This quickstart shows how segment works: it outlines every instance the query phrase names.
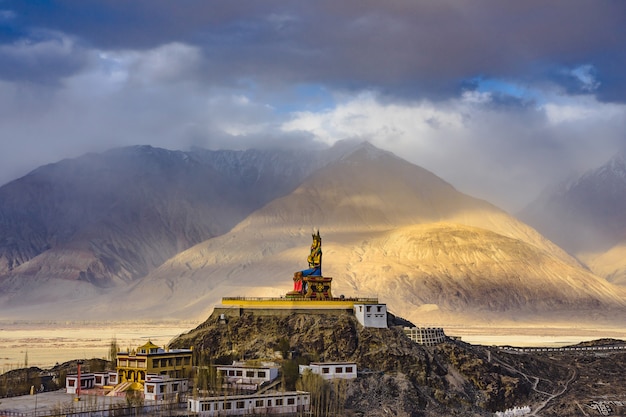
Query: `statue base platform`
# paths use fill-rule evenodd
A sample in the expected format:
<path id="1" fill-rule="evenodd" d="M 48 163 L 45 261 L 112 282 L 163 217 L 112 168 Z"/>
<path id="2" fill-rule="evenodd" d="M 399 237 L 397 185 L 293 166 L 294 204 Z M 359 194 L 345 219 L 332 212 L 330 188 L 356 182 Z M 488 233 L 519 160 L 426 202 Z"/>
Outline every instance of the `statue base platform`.
<path id="1" fill-rule="evenodd" d="M 288 298 L 301 298 L 305 295 L 301 292 L 297 291 L 291 291 L 287 293 L 286 293 L 285 297 Z"/>
<path id="2" fill-rule="evenodd" d="M 320 300 L 328 300 L 332 299 L 331 285 L 332 281 L 332 277 L 313 276 L 309 276 L 302 279 L 306 290 L 302 292 L 296 291 L 291 291 L 286 294 L 286 298 L 300 298 Z"/>

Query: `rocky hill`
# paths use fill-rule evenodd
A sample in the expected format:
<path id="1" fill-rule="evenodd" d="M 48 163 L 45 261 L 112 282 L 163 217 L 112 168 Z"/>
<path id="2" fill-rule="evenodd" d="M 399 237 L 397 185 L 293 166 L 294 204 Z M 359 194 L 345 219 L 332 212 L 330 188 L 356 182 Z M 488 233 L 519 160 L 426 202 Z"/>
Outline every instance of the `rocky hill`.
<path id="1" fill-rule="evenodd" d="M 429 414 L 464 415 L 468 412 L 479 414 L 484 411 L 503 409 L 513 406 L 516 398 L 529 398 L 530 384 L 514 373 L 498 369 L 487 361 L 487 351 L 474 351 L 467 345 L 452 342 L 446 343 L 435 349 L 426 349 L 406 338 L 399 327 L 388 329 L 362 328 L 353 316 L 311 315 L 293 314 L 284 317 L 243 315 L 229 320 L 228 324 L 219 324 L 218 315 L 214 314 L 204 323 L 190 333 L 181 336 L 171 343 L 172 347 L 193 346 L 195 351 L 204 353 L 207 358 L 227 359 L 236 358 L 261 359 L 275 357 L 274 351 L 284 349 L 294 352 L 299 361 L 355 361 L 359 370 L 370 375 L 353 382 L 347 389 L 346 402 L 353 411 L 367 415 L 383 415 L 385 409 L 393 415 L 422 415 L 426 410 Z M 458 369 L 450 363 L 450 356 L 457 356 Z M 478 395 L 480 403 L 475 402 Z"/>
<path id="2" fill-rule="evenodd" d="M 619 394 L 619 375 L 610 369 L 626 369 L 626 354 L 613 354 L 609 357 L 574 355 L 517 354 L 451 340 L 433 347 L 424 347 L 407 339 L 398 325 L 385 329 L 362 328 L 351 315 L 307 315 L 294 313 L 283 316 L 257 316 L 247 313 L 222 323 L 218 314 L 213 314 L 197 328 L 171 342 L 172 347 L 193 347 L 198 357 L 207 363 L 211 361 L 221 363 L 236 359 L 274 359 L 276 351 L 292 352 L 293 358 L 283 361 L 283 379 L 289 380 L 288 370 L 311 361 L 355 361 L 360 372 L 359 378 L 346 383 L 331 385 L 334 400 L 339 401 L 343 415 L 380 416 L 485 416 L 517 406 L 528 406 L 539 415 L 579 416 L 580 410 L 603 396 Z"/>

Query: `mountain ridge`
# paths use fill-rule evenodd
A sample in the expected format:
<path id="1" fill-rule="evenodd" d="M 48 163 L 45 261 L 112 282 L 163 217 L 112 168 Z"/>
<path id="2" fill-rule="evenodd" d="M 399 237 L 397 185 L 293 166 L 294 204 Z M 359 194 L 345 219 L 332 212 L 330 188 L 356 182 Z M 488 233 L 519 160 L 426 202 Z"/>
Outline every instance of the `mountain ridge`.
<path id="1" fill-rule="evenodd" d="M 136 181 L 112 196 L 97 196 L 107 203 L 104 219 L 67 234 L 66 241 L 47 243 L 54 246 L 0 276 L 0 296 L 4 305 L 18 308 L 28 302 L 33 314 L 56 303 L 70 301 L 87 317 L 202 317 L 224 296 L 281 296 L 290 290 L 292 273 L 303 268 L 311 231 L 320 229 L 325 240 L 325 275 L 333 276 L 336 294 L 378 296 L 407 319 L 429 315 L 433 322 L 472 320 L 510 321 L 560 315 L 571 319 L 606 318 L 614 311 L 618 319 L 624 317 L 624 293 L 590 273 L 574 258 L 528 226 L 488 202 L 463 194 L 433 173 L 367 143 L 346 142 L 322 151 L 173 152 L 149 147 L 115 150 L 141 166 L 129 167 L 117 158 L 119 166 L 136 174 Z M 63 201 L 62 194 L 47 198 Z"/>
<path id="2" fill-rule="evenodd" d="M 289 290 L 292 273 L 302 267 L 308 232 L 318 227 L 327 238 L 324 243 L 325 275 L 333 276 L 336 294 L 377 295 L 397 308 L 402 316 L 411 319 L 428 311 L 436 320 L 462 320 L 461 309 L 472 309 L 477 318 L 481 313 L 493 320 L 507 311 L 509 320 L 527 310 L 527 315 L 547 313 L 551 308 L 568 308 L 568 315 L 583 304 L 586 316 L 591 308 L 612 306 L 623 310 L 623 294 L 582 268 L 576 260 L 537 233 L 489 203 L 461 194 L 450 185 L 427 171 L 403 162 L 399 164 L 381 154 L 377 163 L 359 154 L 353 154 L 315 173 L 291 194 L 275 200 L 252 214 L 226 234 L 201 243 L 170 259 L 138 284 L 128 296 L 131 300 L 150 288 L 158 303 L 172 303 L 176 293 L 179 311 L 200 316 L 224 295 L 279 296 Z M 384 246 L 384 239 L 403 230 L 429 230 L 447 235 L 453 231 L 470 231 L 476 235 L 475 252 L 484 244 L 517 243 L 507 253 L 508 259 L 484 257 L 480 267 L 470 266 L 467 259 L 448 259 L 442 268 L 432 268 L 430 276 L 411 265 L 400 265 L 410 254 L 401 252 L 410 246 L 414 254 L 420 251 L 405 240 L 384 253 L 371 249 Z M 502 302 L 479 299 L 480 289 L 463 284 L 466 294 L 464 302 L 440 301 L 457 292 L 463 274 L 470 273 L 476 280 L 490 263 L 497 264 L 506 272 L 488 272 L 490 294 L 501 296 Z M 532 291 L 522 283 L 504 288 L 498 278 L 515 279 L 514 267 L 523 264 L 525 269 L 518 276 L 547 275 L 542 267 L 558 268 L 548 273 L 552 282 L 546 292 L 547 283 L 535 278 Z M 550 259 L 536 267 L 519 257 L 523 251 L 537 259 Z M 505 303 L 515 293 L 523 294 L 512 306 Z M 428 263 L 437 264 L 430 255 L 421 260 L 423 269 Z M 423 296 L 424 281 L 436 285 Z M 394 294 L 403 291 L 412 300 L 407 302 Z M 414 283 L 401 285 L 403 274 Z M 420 239 L 420 234 L 409 233 L 408 239 Z M 567 296 L 559 297 L 565 287 L 569 291 Z M 466 267 L 460 269 L 453 266 L 459 262 Z M 577 287 L 588 287 L 590 294 Z M 564 270 L 567 279 L 559 277 Z M 459 254 L 456 247 L 451 253 Z"/>
<path id="3" fill-rule="evenodd" d="M 626 285 L 626 228 L 626 153 L 619 152 L 601 166 L 587 171 L 577 178 L 571 179 L 552 190 L 548 190 L 519 213 L 519 217 L 579 259 L 594 272 L 616 284 Z"/>

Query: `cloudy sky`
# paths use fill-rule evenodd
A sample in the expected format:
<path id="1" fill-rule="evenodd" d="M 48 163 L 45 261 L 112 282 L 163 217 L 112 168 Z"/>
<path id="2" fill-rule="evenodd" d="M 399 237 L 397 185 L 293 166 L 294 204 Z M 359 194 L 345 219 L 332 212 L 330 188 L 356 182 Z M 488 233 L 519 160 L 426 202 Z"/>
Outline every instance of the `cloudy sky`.
<path id="1" fill-rule="evenodd" d="M 142 144 L 185 150 L 193 146 L 220 149 L 278 146 L 321 147 L 349 137 L 367 140 L 437 174 L 463 191 L 485 199 L 515 213 L 544 188 L 582 170 L 600 165 L 626 146 L 626 2 L 618 0 L 535 0 L 513 1 L 489 0 L 319 0 L 313 1 L 111 0 L 0 0 L 0 185 L 10 181 L 43 164 L 123 145 Z"/>

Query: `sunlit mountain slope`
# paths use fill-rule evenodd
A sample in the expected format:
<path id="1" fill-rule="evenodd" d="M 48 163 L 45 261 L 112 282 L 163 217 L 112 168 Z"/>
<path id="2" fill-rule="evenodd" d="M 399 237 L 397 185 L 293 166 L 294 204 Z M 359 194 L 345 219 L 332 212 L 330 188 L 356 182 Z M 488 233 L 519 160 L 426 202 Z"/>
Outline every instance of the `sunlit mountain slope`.
<path id="1" fill-rule="evenodd" d="M 351 154 L 315 173 L 291 194 L 273 201 L 248 217 L 227 234 L 199 244 L 175 256 L 138 283 L 127 298 L 136 300 L 142 294 L 150 295 L 152 306 L 167 305 L 174 315 L 202 316 L 212 309 L 222 296 L 279 296 L 290 289 L 293 272 L 304 267 L 312 230 L 319 227 L 324 241 L 324 275 L 333 277 L 335 295 L 376 296 L 390 305 L 394 312 L 409 319 L 454 322 L 465 320 L 489 320 L 504 321 L 561 318 L 570 319 L 603 316 L 609 311 L 617 311 L 623 317 L 624 293 L 584 269 L 572 258 L 532 229 L 490 204 L 463 194 L 431 173 L 366 144 Z"/>

